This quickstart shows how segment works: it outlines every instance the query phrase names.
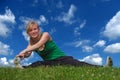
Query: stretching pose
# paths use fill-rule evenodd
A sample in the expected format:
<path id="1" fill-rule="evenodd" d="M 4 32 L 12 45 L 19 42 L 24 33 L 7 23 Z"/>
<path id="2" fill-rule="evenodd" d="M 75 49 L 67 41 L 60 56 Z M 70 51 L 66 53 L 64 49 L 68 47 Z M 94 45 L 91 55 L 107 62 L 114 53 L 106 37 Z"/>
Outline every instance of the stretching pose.
<path id="1" fill-rule="evenodd" d="M 26 28 L 26 31 L 29 36 L 30 36 L 30 40 L 28 46 L 25 48 L 27 49 L 25 49 L 18 54 L 17 57 L 21 58 L 25 58 L 30 56 L 33 50 L 34 51 L 38 54 L 38 55 L 42 57 L 43 61 L 39 61 L 35 62 L 30 65 L 26 66 L 23 66 L 24 68 L 29 67 L 35 67 L 43 65 L 46 66 L 62 65 L 81 66 L 97 66 L 99 65 L 94 65 L 84 62 L 79 61 L 76 59 L 75 59 L 71 56 L 67 56 L 64 52 L 60 50 L 53 40 L 49 33 L 47 32 L 45 32 L 41 33 L 39 26 L 36 22 L 32 21 L 33 22 L 29 22 Z"/>

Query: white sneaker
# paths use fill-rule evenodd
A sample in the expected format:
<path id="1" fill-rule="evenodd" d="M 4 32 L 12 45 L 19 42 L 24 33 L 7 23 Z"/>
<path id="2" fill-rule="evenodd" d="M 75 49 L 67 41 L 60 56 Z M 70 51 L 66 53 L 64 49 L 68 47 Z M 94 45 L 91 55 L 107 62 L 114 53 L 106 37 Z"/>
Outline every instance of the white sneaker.
<path id="1" fill-rule="evenodd" d="M 108 56 L 107 58 L 105 67 L 112 67 L 113 66 L 113 62 L 111 57 Z"/>
<path id="2" fill-rule="evenodd" d="M 23 69 L 23 68 L 20 63 L 21 61 L 20 57 L 16 56 L 14 59 L 14 62 L 15 68 L 19 68 Z"/>

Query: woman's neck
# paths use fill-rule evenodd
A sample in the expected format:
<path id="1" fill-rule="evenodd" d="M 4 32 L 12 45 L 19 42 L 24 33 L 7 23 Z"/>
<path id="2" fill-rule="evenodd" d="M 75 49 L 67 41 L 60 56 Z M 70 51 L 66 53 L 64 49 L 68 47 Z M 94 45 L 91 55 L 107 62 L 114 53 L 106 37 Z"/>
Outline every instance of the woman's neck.
<path id="1" fill-rule="evenodd" d="M 31 43 L 33 44 L 37 43 L 40 39 L 41 38 L 41 34 L 40 34 L 35 38 L 31 38 Z"/>

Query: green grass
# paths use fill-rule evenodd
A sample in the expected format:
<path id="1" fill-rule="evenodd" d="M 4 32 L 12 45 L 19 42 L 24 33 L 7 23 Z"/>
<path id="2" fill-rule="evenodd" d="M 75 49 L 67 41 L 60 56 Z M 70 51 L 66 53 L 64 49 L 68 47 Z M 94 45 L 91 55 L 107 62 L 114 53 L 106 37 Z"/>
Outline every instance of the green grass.
<path id="1" fill-rule="evenodd" d="M 43 67 L 32 68 L 24 69 L 8 68 L 0 68 L 0 80 L 119 80 L 120 78 L 120 68 L 110 68 L 98 67 L 100 68 L 92 67 L 75 67 L 61 66 L 47 67 L 41 66 Z"/>

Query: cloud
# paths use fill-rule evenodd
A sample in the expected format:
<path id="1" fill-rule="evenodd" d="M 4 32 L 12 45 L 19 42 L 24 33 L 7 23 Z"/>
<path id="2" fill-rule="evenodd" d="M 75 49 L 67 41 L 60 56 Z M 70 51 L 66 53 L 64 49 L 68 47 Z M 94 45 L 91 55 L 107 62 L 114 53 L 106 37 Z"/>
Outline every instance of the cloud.
<path id="1" fill-rule="evenodd" d="M 92 47 L 88 46 L 83 46 L 82 48 L 83 52 L 90 52 L 94 49 Z"/>
<path id="2" fill-rule="evenodd" d="M 102 65 L 102 59 L 99 54 L 94 54 L 89 56 L 88 56 L 82 59 L 79 59 L 80 61 L 84 61 L 88 63 L 98 65 Z"/>
<path id="3" fill-rule="evenodd" d="M 27 31 L 23 31 L 22 34 L 27 42 L 28 41 L 29 41 L 30 38 L 26 32 Z"/>
<path id="4" fill-rule="evenodd" d="M 105 27 L 105 30 L 101 33 L 106 37 L 107 37 L 112 40 L 115 39 L 116 39 L 120 38 L 120 11 L 118 11 L 114 17 L 113 15 L 113 18 L 109 21 Z"/>
<path id="5" fill-rule="evenodd" d="M 42 25 L 43 24 L 49 23 L 48 22 L 44 15 L 40 15 L 39 20 L 37 20 L 38 23 Z"/>
<path id="6" fill-rule="evenodd" d="M 8 22 L 15 23 L 15 17 L 11 10 L 10 9 L 6 9 L 5 12 L 5 14 L 4 15 L 0 15 L 0 22 Z"/>
<path id="7" fill-rule="evenodd" d="M 0 57 L 0 67 L 9 67 L 7 66 L 11 67 L 15 66 L 13 64 L 13 60 L 11 59 L 12 60 L 7 60 L 7 58 L 6 57 L 2 57 L 1 59 Z"/>
<path id="8" fill-rule="evenodd" d="M 7 66 L 11 67 L 15 67 L 14 66 L 13 60 L 15 59 L 9 59 L 8 61 L 7 57 L 1 57 L 0 60 L 0 67 L 9 67 Z M 21 65 L 26 65 L 26 66 L 32 63 L 28 62 L 34 58 L 35 60 L 34 53 L 33 53 L 29 56 L 31 57 L 25 58 L 21 61 Z"/>
<path id="9" fill-rule="evenodd" d="M 74 34 L 75 36 L 79 36 L 81 34 L 80 31 L 85 25 L 86 24 L 86 20 L 84 20 L 80 25 L 79 27 L 75 27 L 74 30 Z"/>
<path id="10" fill-rule="evenodd" d="M 5 37 L 7 37 L 10 32 L 11 34 L 11 30 L 7 27 L 8 26 L 0 22 L 0 36 Z"/>
<path id="11" fill-rule="evenodd" d="M 5 12 L 5 14 L 1 15 L 0 13 L 0 36 L 5 37 L 7 37 L 11 32 L 10 26 L 6 24 L 15 24 L 15 17 L 11 10 L 10 9 L 6 9 Z"/>
<path id="12" fill-rule="evenodd" d="M 103 40 L 99 40 L 94 46 L 95 47 L 96 46 L 103 47 L 106 43 L 107 42 Z"/>
<path id="13" fill-rule="evenodd" d="M 77 41 L 69 43 L 67 44 L 69 45 L 77 47 L 79 47 L 87 44 L 91 41 L 87 40 L 79 40 L 81 41 Z"/>
<path id="14" fill-rule="evenodd" d="M 93 48 L 89 46 L 90 40 L 79 40 L 81 41 L 77 41 L 66 43 L 64 44 L 68 46 L 77 47 L 78 49 L 78 47 L 82 48 L 82 51 L 85 52 L 92 52 L 93 50 Z"/>
<path id="15" fill-rule="evenodd" d="M 80 29 L 79 27 L 75 27 L 74 30 L 74 34 L 75 36 L 79 36 L 81 34 Z"/>
<path id="16" fill-rule="evenodd" d="M 51 35 L 56 32 L 56 30 L 54 26 L 50 31 L 50 33 Z"/>
<path id="17" fill-rule="evenodd" d="M 4 58 L 0 58 L 0 66 L 8 66 L 8 63 L 6 57 L 2 57 Z"/>
<path id="18" fill-rule="evenodd" d="M 90 41 L 88 40 L 80 40 L 76 41 L 67 43 L 64 44 L 68 46 L 79 47 L 87 45 Z"/>
<path id="19" fill-rule="evenodd" d="M 14 67 L 14 65 L 13 60 L 15 59 L 9 59 L 8 61 L 7 57 L 1 57 L 0 60 L 0 67 Z M 28 58 L 24 58 L 21 62 L 21 66 L 22 65 L 26 66 L 31 64 L 32 63 L 28 61 L 33 60 L 33 57 L 35 59 L 34 53 L 32 53 Z"/>
<path id="20" fill-rule="evenodd" d="M 40 15 L 39 19 L 37 19 L 26 17 L 21 16 L 19 19 L 20 19 L 20 20 L 23 24 L 19 26 L 19 29 L 25 29 L 28 22 L 30 21 L 34 21 L 38 23 L 39 25 L 43 25 L 48 23 L 48 21 L 44 15 Z"/>
<path id="21" fill-rule="evenodd" d="M 104 50 L 105 52 L 112 53 L 120 53 L 120 43 L 113 43 L 115 44 L 108 45 Z"/>
<path id="22" fill-rule="evenodd" d="M 81 30 L 86 24 L 86 20 L 84 20 L 80 25 Z"/>
<path id="23" fill-rule="evenodd" d="M 10 46 L 6 44 L 5 44 L 0 41 L 0 56 L 2 54 L 3 55 L 12 54 L 13 52 L 10 48 Z"/>
<path id="24" fill-rule="evenodd" d="M 59 16 L 58 17 L 57 19 L 58 21 L 70 24 L 74 23 L 74 19 L 73 21 L 74 16 L 74 12 L 75 12 L 77 8 L 73 5 L 71 5 L 68 12 L 67 13 L 63 13 Z"/>

